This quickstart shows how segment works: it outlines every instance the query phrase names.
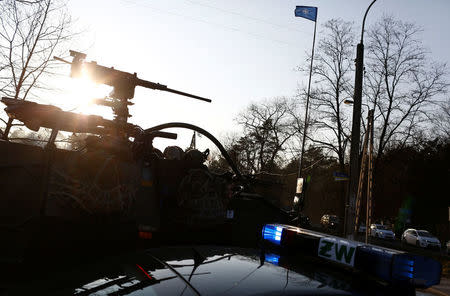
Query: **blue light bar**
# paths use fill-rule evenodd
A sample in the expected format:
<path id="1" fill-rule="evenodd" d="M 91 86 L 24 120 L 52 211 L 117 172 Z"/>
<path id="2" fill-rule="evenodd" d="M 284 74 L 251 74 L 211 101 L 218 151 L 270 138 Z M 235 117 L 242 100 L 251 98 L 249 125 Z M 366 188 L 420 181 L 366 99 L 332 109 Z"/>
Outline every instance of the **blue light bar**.
<path id="1" fill-rule="evenodd" d="M 392 266 L 392 276 L 397 279 L 395 280 L 402 281 L 410 281 L 414 279 L 415 279 L 414 269 L 414 265 L 415 261 L 413 256 L 404 255 L 400 256 L 400 255 L 395 258 L 394 258 Z"/>
<path id="2" fill-rule="evenodd" d="M 278 265 L 280 257 L 281 256 L 274 254 L 270 253 L 266 253 L 268 254 L 265 254 L 265 261 L 271 263 L 275 265 Z"/>
<path id="3" fill-rule="evenodd" d="M 300 253 L 304 255 L 314 257 L 342 266 L 349 266 L 355 270 L 374 276 L 389 283 L 394 284 L 406 285 L 421 288 L 427 288 L 433 285 L 439 284 L 442 271 L 442 267 L 440 263 L 434 259 L 397 250 L 390 249 L 362 243 L 354 241 L 288 225 L 276 224 L 266 224 L 262 229 L 262 236 L 263 240 L 281 247 L 285 252 L 294 253 Z M 275 257 L 268 257 L 267 262 L 276 261 Z"/>
<path id="4" fill-rule="evenodd" d="M 403 272 L 397 274 L 407 279 L 413 279 L 414 275 L 413 277 L 413 273 Z"/>
<path id="5" fill-rule="evenodd" d="M 377 277 L 386 281 L 391 282 L 391 271 L 393 256 L 397 253 L 396 251 L 374 246 L 370 245 L 363 245 L 358 247 L 356 252 L 355 259 L 355 268 L 366 273 Z"/>
<path id="6" fill-rule="evenodd" d="M 392 278 L 398 281 L 402 282 L 409 281 L 413 283 L 415 287 L 427 287 L 439 284 L 440 280 L 440 276 L 442 271 L 442 266 L 438 261 L 422 256 L 405 253 L 401 254 L 397 254 L 393 259 L 392 266 Z"/>
<path id="7" fill-rule="evenodd" d="M 263 227 L 262 234 L 263 239 L 278 245 L 280 245 L 282 232 L 284 228 L 280 226 L 275 224 L 267 224 Z"/>

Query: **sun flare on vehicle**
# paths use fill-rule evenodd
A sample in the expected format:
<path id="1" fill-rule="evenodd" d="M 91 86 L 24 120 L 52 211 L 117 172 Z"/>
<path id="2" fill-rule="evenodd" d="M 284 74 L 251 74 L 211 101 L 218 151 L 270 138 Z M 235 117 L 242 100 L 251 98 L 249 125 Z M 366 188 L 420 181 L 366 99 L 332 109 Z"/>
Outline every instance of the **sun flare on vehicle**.
<path id="1" fill-rule="evenodd" d="M 88 114 L 96 114 L 102 116 L 107 113 L 107 108 L 97 106 L 94 102 L 95 99 L 103 98 L 108 95 L 111 90 L 110 87 L 93 82 L 86 73 L 82 73 L 81 77 L 75 78 L 70 79 L 66 84 L 64 97 L 65 105 L 69 107 L 71 112 L 72 111 L 79 113 Z"/>

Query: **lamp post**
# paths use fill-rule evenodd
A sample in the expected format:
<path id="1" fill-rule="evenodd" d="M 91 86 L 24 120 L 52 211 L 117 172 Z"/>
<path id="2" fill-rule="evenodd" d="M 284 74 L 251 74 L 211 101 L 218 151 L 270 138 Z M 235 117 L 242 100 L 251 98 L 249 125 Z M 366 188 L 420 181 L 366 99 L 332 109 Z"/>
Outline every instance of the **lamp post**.
<path id="1" fill-rule="evenodd" d="M 364 64 L 364 46 L 363 41 L 365 21 L 369 10 L 376 1 L 377 0 L 373 0 L 366 10 L 363 20 L 362 25 L 361 38 L 360 42 L 357 46 L 355 77 L 355 82 L 353 102 L 352 128 L 351 137 L 350 160 L 350 178 L 346 205 L 345 210 L 346 208 L 344 235 L 349 236 L 353 236 L 356 197 L 359 175 L 359 150 L 360 134 L 361 112 L 362 91 L 362 87 Z"/>

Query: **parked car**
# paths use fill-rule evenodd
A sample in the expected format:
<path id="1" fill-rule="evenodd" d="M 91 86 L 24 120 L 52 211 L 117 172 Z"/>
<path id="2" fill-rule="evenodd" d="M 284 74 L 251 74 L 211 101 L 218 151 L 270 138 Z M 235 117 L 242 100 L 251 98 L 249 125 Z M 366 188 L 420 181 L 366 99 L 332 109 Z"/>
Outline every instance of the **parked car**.
<path id="1" fill-rule="evenodd" d="M 450 255 L 450 239 L 448 242 L 447 240 L 446 247 L 446 251 L 447 255 Z"/>
<path id="2" fill-rule="evenodd" d="M 380 224 L 371 224 L 370 229 L 370 236 L 385 239 L 395 239 L 395 235 L 393 231 L 389 229 L 384 225 Z"/>
<path id="3" fill-rule="evenodd" d="M 366 226 L 363 222 L 363 224 L 360 224 L 358 228 L 358 233 L 366 233 Z"/>
<path id="4" fill-rule="evenodd" d="M 326 214 L 321 217 L 320 223 L 323 228 L 329 230 L 334 230 L 338 227 L 340 222 L 338 217 L 335 215 L 330 215 Z"/>
<path id="5" fill-rule="evenodd" d="M 402 242 L 424 248 L 432 248 L 439 249 L 441 248 L 441 244 L 439 240 L 434 236 L 426 230 L 406 229 L 402 235 Z"/>

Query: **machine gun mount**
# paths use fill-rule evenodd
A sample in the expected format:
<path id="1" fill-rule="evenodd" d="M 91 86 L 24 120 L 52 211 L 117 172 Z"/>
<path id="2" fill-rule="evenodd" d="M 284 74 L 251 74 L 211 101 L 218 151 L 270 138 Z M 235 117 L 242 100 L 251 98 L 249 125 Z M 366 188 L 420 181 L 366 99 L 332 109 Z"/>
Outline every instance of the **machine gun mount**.
<path id="1" fill-rule="evenodd" d="M 108 85 L 113 87 L 113 91 L 104 99 L 96 99 L 94 103 L 101 105 L 111 107 L 115 115 L 114 120 L 121 123 L 126 123 L 130 115 L 128 110 L 128 106 L 134 104 L 130 101 L 134 96 L 135 87 L 137 86 L 169 92 L 208 102 L 212 101 L 206 98 L 169 88 L 165 85 L 138 78 L 136 73 L 130 73 L 99 65 L 95 61 L 85 62 L 86 54 L 76 51 L 70 50 L 70 54 L 73 58 L 72 63 L 57 57 L 55 59 L 66 63 L 71 64 L 71 77 L 79 77 L 86 73 L 91 79 L 97 83 Z"/>

